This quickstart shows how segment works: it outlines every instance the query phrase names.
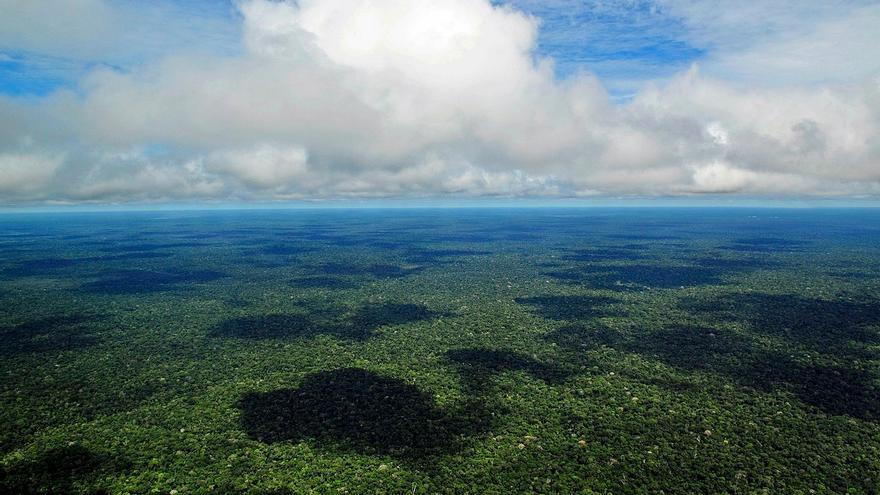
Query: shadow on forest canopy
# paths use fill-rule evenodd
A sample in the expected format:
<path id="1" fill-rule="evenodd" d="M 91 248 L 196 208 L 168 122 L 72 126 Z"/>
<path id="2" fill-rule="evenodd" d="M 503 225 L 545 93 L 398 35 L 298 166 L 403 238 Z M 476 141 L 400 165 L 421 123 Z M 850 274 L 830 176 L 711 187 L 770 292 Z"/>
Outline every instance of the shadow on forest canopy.
<path id="1" fill-rule="evenodd" d="M 102 263 L 116 261 L 125 261 L 159 259 L 171 257 L 174 253 L 150 251 L 134 251 L 114 254 L 76 258 L 43 258 L 20 261 L 15 265 L 2 270 L 3 275 L 14 278 L 55 276 L 70 273 L 65 270 L 91 263 Z"/>
<path id="2" fill-rule="evenodd" d="M 343 278 L 322 276 L 311 276 L 292 280 L 290 284 L 294 287 L 304 289 L 314 289 L 318 288 L 325 289 L 348 289 L 357 288 L 356 284 Z"/>
<path id="3" fill-rule="evenodd" d="M 433 311 L 424 306 L 415 304 L 382 303 L 380 304 L 368 304 L 360 307 L 352 313 L 345 315 L 340 310 L 314 310 L 306 314 L 282 314 L 249 316 L 230 319 L 221 323 L 211 331 L 210 336 L 217 337 L 248 339 L 287 339 L 310 338 L 320 335 L 329 335 L 346 340 L 364 340 L 374 336 L 380 327 L 394 325 L 399 325 L 438 318 L 448 314 Z"/>
<path id="4" fill-rule="evenodd" d="M 89 259 L 79 258 L 43 258 L 20 261 L 14 266 L 6 268 L 2 271 L 3 275 L 8 277 L 15 278 L 42 276 L 50 275 L 61 270 L 79 265 L 89 261 Z"/>
<path id="5" fill-rule="evenodd" d="M 880 353 L 870 351 L 869 346 L 880 344 L 880 300 L 864 298 L 812 299 L 790 294 L 738 293 L 707 300 L 687 299 L 681 305 L 690 312 L 707 315 L 724 322 L 737 322 L 747 325 L 753 333 L 783 338 L 792 345 L 802 346 L 813 351 L 845 358 L 859 358 L 876 359 Z"/>
<path id="6" fill-rule="evenodd" d="M 563 260 L 581 262 L 606 261 L 621 261 L 642 259 L 646 256 L 641 252 L 641 247 L 637 248 L 633 247 L 623 247 L 616 246 L 612 247 L 594 247 L 587 249 L 580 249 L 572 250 L 567 254 L 561 257 Z"/>
<path id="7" fill-rule="evenodd" d="M 17 325 L 7 326 L 0 326 L 0 338 L 4 344 L 0 348 L 0 355 L 8 356 L 22 353 L 64 351 L 85 348 L 96 344 L 98 340 L 90 323 L 99 319 L 95 316 L 82 314 L 58 315 L 35 319 Z"/>
<path id="8" fill-rule="evenodd" d="M 19 463 L 0 469 L 0 492 L 19 495 L 52 493 L 50 494 L 73 494 L 102 495 L 110 492 L 104 490 L 82 491 L 76 485 L 80 483 L 87 484 L 94 481 L 102 471 L 116 471 L 126 467 L 117 459 L 112 459 L 108 456 L 100 454 L 78 445 L 71 445 L 51 449 L 40 454 L 37 459 Z"/>
<path id="9" fill-rule="evenodd" d="M 437 265 L 449 263 L 455 258 L 471 256 L 479 256 L 493 254 L 488 251 L 456 249 L 434 249 L 414 248 L 407 251 L 405 258 L 408 262 L 412 263 L 428 265 Z"/>
<path id="10" fill-rule="evenodd" d="M 411 266 L 407 267 L 389 264 L 374 264 L 365 266 L 356 264 L 342 263 L 330 262 L 332 263 L 324 263 L 311 268 L 310 273 L 316 276 L 332 276 L 336 275 L 351 276 L 370 276 L 381 279 L 383 278 L 392 279 L 402 278 L 422 271 L 425 268 L 421 266 Z"/>
<path id="11" fill-rule="evenodd" d="M 838 364 L 794 358 L 791 350 L 769 347 L 762 341 L 749 334 L 704 327 L 688 326 L 667 327 L 654 331 L 646 331 L 625 335 L 604 327 L 594 328 L 571 326 L 554 331 L 546 336 L 547 340 L 557 344 L 573 361 L 583 363 L 587 351 L 606 346 L 625 353 L 637 354 L 664 362 L 668 365 L 687 373 L 703 372 L 717 374 L 739 385 L 763 391 L 786 390 L 796 395 L 802 402 L 828 414 L 849 416 L 874 421 L 880 420 L 880 389 L 875 385 L 873 376 L 867 371 Z"/>
<path id="12" fill-rule="evenodd" d="M 294 244 L 289 244 L 281 243 L 279 244 L 273 244 L 260 248 L 259 252 L 266 255 L 287 256 L 292 256 L 315 251 L 316 248 L 309 246 L 305 246 Z"/>
<path id="13" fill-rule="evenodd" d="M 635 264 L 619 266 L 592 264 L 563 270 L 549 272 L 548 275 L 566 283 L 585 285 L 592 288 L 616 291 L 638 291 L 648 289 L 666 289 L 705 285 L 714 285 L 726 283 L 722 277 L 728 270 L 722 270 L 700 266 L 661 266 L 645 264 Z"/>
<path id="14" fill-rule="evenodd" d="M 560 259 L 566 261 L 578 263 L 574 266 L 561 266 L 557 264 L 547 264 L 558 268 L 546 274 L 564 283 L 589 286 L 593 288 L 617 291 L 635 291 L 649 289 L 664 289 L 708 285 L 718 285 L 726 283 L 725 277 L 750 271 L 776 268 L 782 265 L 779 261 L 769 260 L 748 254 L 680 259 L 684 264 L 671 266 L 665 265 L 656 265 L 640 260 L 645 258 L 635 246 L 620 247 L 614 246 L 575 250 Z M 606 264 L 610 261 L 637 261 L 634 263 L 622 265 Z"/>
<path id="15" fill-rule="evenodd" d="M 484 392 L 495 375 L 508 372 L 523 372 L 535 378 L 550 384 L 560 384 L 573 374 L 573 370 L 563 366 L 541 362 L 535 358 L 514 351 L 481 348 L 451 349 L 445 355 L 445 359 L 456 366 L 467 389 L 473 392 Z"/>
<path id="16" fill-rule="evenodd" d="M 115 241 L 110 241 L 106 243 L 106 247 L 100 248 L 100 251 L 112 253 L 143 252 L 168 249 L 191 248 L 202 248 L 209 245 L 201 242 L 184 242 L 156 243 L 146 242 L 140 243 L 122 244 Z"/>
<path id="17" fill-rule="evenodd" d="M 704 268 L 711 269 L 726 273 L 736 273 L 744 271 L 780 268 L 783 264 L 778 261 L 752 256 L 740 257 L 733 258 L 723 257 L 701 258 L 687 261 Z"/>
<path id="18" fill-rule="evenodd" d="M 359 368 L 347 368 L 307 375 L 298 387 L 262 393 L 248 393 L 239 400 L 242 426 L 249 436 L 265 443 L 311 441 L 323 447 L 372 454 L 389 454 L 405 460 L 417 460 L 426 456 L 441 454 L 459 449 L 464 438 L 488 429 L 487 416 L 475 405 L 456 412 L 438 408 L 431 396 L 405 381 L 380 375 Z"/>
<path id="19" fill-rule="evenodd" d="M 806 246 L 810 244 L 808 241 L 766 237 L 757 237 L 755 238 L 746 238 L 734 240 L 728 245 L 721 247 L 726 250 L 748 253 L 794 252 L 803 251 Z"/>
<path id="20" fill-rule="evenodd" d="M 81 287 L 88 292 L 110 295 L 134 294 L 167 291 L 177 289 L 188 284 L 195 284 L 211 282 L 228 276 L 221 272 L 211 270 L 173 271 L 160 271 L 122 269 L 104 271 L 97 280 L 85 284 Z"/>

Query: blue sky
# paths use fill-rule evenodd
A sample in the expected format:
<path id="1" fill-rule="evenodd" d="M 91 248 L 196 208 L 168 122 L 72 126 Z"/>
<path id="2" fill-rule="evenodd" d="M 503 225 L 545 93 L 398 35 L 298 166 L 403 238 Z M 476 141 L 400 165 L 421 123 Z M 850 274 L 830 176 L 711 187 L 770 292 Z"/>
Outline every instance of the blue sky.
<path id="1" fill-rule="evenodd" d="M 97 68 L 109 68 L 123 72 L 148 62 L 186 50 L 199 50 L 215 54 L 230 54 L 240 52 L 240 16 L 232 0 L 153 0 L 146 2 L 131 0 L 114 0 L 106 2 L 115 8 L 107 23 L 99 23 L 93 34 L 88 32 L 93 26 L 65 28 L 63 16 L 52 22 L 40 23 L 39 28 L 46 29 L 45 36 L 52 37 L 51 30 L 57 29 L 61 35 L 74 35 L 68 51 L 50 43 L 42 44 L 31 39 L 24 40 L 11 29 L 0 38 L 0 93 L 15 96 L 43 96 L 60 88 L 74 89 L 84 76 Z M 75 14 L 73 22 L 87 20 L 92 14 L 85 5 L 95 2 L 71 0 L 51 1 L 46 3 L 67 3 Z"/>
<path id="2" fill-rule="evenodd" d="M 340 201 L 632 201 L 877 201 L 880 191 L 880 4 L 874 0 L 309 0 L 0 0 L 0 163 L 0 207 L 151 203 L 175 204 Z"/>
<path id="3" fill-rule="evenodd" d="M 615 95 L 629 96 L 645 81 L 667 78 L 700 60 L 706 53 L 706 49 L 690 44 L 685 37 L 686 29 L 680 19 L 649 1 L 610 3 L 588 2 L 548 2 L 537 0 L 515 0 L 509 3 L 540 19 L 538 49 L 539 55 L 552 57 L 555 61 L 557 75 L 563 78 L 584 70 L 594 73 L 603 80 Z"/>
<path id="4" fill-rule="evenodd" d="M 552 2 L 533 0 L 517 0 L 503 2 L 495 0 L 495 5 L 510 5 L 541 19 L 536 57 L 553 57 L 558 77 L 565 78 L 582 71 L 592 72 L 602 79 L 615 96 L 628 97 L 645 81 L 667 78 L 684 69 L 705 55 L 706 50 L 691 44 L 685 39 L 686 28 L 679 19 L 648 1 L 610 3 L 588 2 Z M 152 17 L 155 23 L 136 35 L 150 41 L 130 51 L 86 52 L 77 57 L 67 57 L 33 51 L 24 51 L 14 46 L 0 46 L 0 92 L 14 96 L 43 96 L 59 88 L 74 88 L 83 75 L 102 66 L 124 71 L 150 60 L 171 54 L 178 50 L 196 48 L 219 53 L 235 53 L 238 49 L 240 16 L 231 0 L 191 0 L 184 2 L 160 0 L 151 7 L 156 12 L 162 12 L 162 18 Z M 116 0 L 132 12 L 139 8 L 131 0 Z M 164 20 L 170 10 L 178 21 L 169 24 Z M 212 33 L 209 40 L 199 39 L 197 33 Z"/>
<path id="5" fill-rule="evenodd" d="M 868 48 L 875 39 L 871 33 L 878 3 L 871 0 L 859 0 L 754 2 L 712 2 L 692 0 L 492 0 L 494 5 L 507 5 L 540 19 L 536 57 L 553 57 L 558 77 L 565 78 L 583 71 L 596 74 L 615 97 L 626 99 L 651 81 L 666 80 L 697 62 L 722 75 L 768 82 L 791 79 L 822 82 L 837 77 L 843 67 L 844 76 L 863 75 L 880 67 L 880 57 L 872 57 L 843 44 L 838 51 L 826 49 L 818 56 L 834 63 L 828 70 L 806 67 L 790 70 L 784 60 L 765 60 L 764 67 L 731 67 L 731 56 L 751 55 L 749 49 L 762 50 L 768 45 L 798 47 L 799 38 L 830 35 L 815 32 L 822 22 L 838 20 L 848 26 L 859 9 L 871 9 L 861 25 L 853 25 L 852 45 Z M 92 69 L 105 66 L 124 71 L 141 64 L 189 50 L 218 54 L 233 54 L 241 51 L 241 15 L 234 0 L 158 0 L 147 3 L 131 0 L 105 0 L 115 8 L 112 20 L 123 33 L 116 33 L 110 47 L 95 39 L 111 37 L 101 29 L 94 30 L 94 40 L 74 39 L 71 50 L 59 50 L 46 44 L 23 42 L 11 29 L 0 26 L 0 94 L 42 96 L 58 88 L 73 88 Z M 96 0 L 50 0 L 46 3 L 71 4 L 71 10 L 88 17 L 86 6 Z M 66 34 L 60 20 L 40 26 L 50 38 L 52 29 L 61 29 L 59 39 Z M 816 38 L 813 48 L 842 41 L 838 33 L 830 32 L 831 39 Z M 856 58 L 850 63 L 841 62 L 836 55 L 841 52 Z M 741 11 L 741 15 L 729 15 L 729 11 Z"/>

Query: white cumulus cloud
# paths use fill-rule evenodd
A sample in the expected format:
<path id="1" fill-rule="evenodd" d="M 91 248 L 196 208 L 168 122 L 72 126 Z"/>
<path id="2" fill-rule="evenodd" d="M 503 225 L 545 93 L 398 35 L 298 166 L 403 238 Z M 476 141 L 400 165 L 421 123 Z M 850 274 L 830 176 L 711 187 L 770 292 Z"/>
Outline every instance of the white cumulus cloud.
<path id="1" fill-rule="evenodd" d="M 704 75 L 697 67 L 641 91 L 627 104 L 613 104 L 600 80 L 588 73 L 562 80 L 554 76 L 553 61 L 535 55 L 539 20 L 487 0 L 383 0 L 311 0 L 290 1 L 244 0 L 240 4 L 241 53 L 209 56 L 179 53 L 122 71 L 99 67 L 81 81 L 76 91 L 62 90 L 34 102 L 0 101 L 0 200 L 7 202 L 202 199 L 311 199 L 353 197 L 651 195 L 655 194 L 874 195 L 880 180 L 880 78 L 862 77 L 833 85 L 744 86 Z"/>

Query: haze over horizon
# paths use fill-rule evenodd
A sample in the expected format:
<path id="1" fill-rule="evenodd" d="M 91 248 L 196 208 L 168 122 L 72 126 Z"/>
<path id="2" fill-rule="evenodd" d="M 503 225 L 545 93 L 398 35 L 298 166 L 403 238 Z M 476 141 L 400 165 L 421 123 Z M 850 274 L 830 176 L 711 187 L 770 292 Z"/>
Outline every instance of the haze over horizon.
<path id="1" fill-rule="evenodd" d="M 787 201 L 875 202 L 880 195 L 880 3 L 869 1 L 710 2 L 703 0 L 552 1 L 426 0 L 239 0 L 158 1 L 147 4 L 130 0 L 0 1 L 0 207 L 36 207 L 50 205 L 268 203 L 299 201 L 557 201 L 699 201 L 705 198 L 728 203 Z"/>

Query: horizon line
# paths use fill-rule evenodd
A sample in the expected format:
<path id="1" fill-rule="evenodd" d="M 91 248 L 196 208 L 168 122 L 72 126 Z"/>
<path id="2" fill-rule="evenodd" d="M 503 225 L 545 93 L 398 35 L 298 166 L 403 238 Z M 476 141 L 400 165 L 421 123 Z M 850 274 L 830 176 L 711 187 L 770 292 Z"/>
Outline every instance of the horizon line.
<path id="1" fill-rule="evenodd" d="M 874 200 L 852 201 L 828 200 L 765 200 L 757 201 L 739 200 L 730 202 L 661 200 L 650 201 L 640 200 L 612 200 L 598 202 L 532 201 L 499 201 L 483 200 L 463 201 L 441 200 L 424 201 L 377 200 L 364 202 L 314 203 L 301 202 L 283 203 L 187 203 L 96 205 L 84 205 L 80 204 L 43 206 L 0 206 L 0 215 L 52 213 L 103 213 L 191 211 L 197 212 L 250 211 L 365 210 L 428 210 L 487 209 L 774 209 L 778 210 L 813 209 L 858 209 L 871 210 L 880 208 L 880 201 Z"/>

